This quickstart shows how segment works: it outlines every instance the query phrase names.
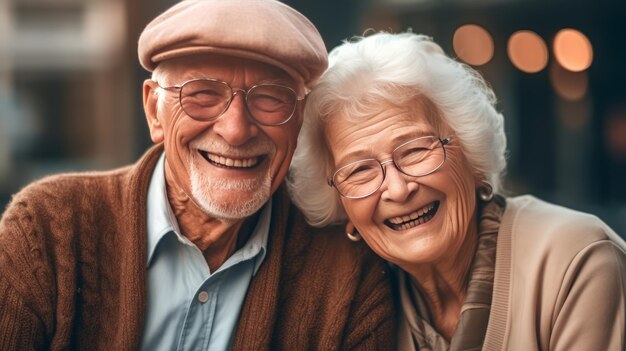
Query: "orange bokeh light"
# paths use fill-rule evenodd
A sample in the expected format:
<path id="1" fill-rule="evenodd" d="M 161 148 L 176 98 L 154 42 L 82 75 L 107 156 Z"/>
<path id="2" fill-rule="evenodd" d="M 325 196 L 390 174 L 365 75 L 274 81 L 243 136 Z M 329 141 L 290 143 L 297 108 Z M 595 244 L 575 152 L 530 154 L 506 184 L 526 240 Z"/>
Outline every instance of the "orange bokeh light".
<path id="1" fill-rule="evenodd" d="M 526 30 L 514 32 L 509 39 L 507 46 L 507 53 L 512 63 L 520 70 L 527 73 L 535 73 L 541 71 L 546 67 L 548 60 L 548 50 L 544 41 L 539 35 L 534 32 Z"/>
<path id="2" fill-rule="evenodd" d="M 553 49 L 555 57 L 558 63 L 566 69 L 573 72 L 579 72 L 589 68 L 593 60 L 593 51 L 591 43 L 584 34 L 574 29 L 561 29 L 554 38 Z"/>
<path id="3" fill-rule="evenodd" d="M 458 57 L 469 64 L 476 66 L 484 65 L 492 59 L 494 52 L 494 43 L 492 37 L 489 32 L 479 25 L 471 24 L 460 26 L 455 32 L 453 38 L 453 47 Z"/>

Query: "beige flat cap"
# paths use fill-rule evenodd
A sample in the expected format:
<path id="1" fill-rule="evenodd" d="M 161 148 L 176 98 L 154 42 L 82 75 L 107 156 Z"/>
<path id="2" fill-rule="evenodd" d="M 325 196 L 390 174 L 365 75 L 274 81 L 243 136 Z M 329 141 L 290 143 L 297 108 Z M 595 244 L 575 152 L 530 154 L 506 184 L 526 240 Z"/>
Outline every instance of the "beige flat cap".
<path id="1" fill-rule="evenodd" d="M 152 72 L 161 61 L 187 55 L 213 53 L 250 59 L 270 64 L 280 68 L 309 88 L 327 68 L 328 56 L 323 40 L 314 25 L 300 13 L 279 1 L 271 0 L 184 0 L 171 7 L 148 24 L 139 38 L 138 47 L 139 62 L 147 70 Z"/>

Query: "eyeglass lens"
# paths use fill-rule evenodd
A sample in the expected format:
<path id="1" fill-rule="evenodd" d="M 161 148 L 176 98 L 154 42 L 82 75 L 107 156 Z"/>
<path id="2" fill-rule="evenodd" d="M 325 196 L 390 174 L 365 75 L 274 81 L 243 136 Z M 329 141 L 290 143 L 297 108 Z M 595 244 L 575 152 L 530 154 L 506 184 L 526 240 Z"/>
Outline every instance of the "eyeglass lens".
<path id="1" fill-rule="evenodd" d="M 181 88 L 180 99 L 182 108 L 186 114 L 195 119 L 202 120 L 210 120 L 218 117 L 225 112 L 234 96 L 233 91 L 229 85 L 224 82 L 209 80 L 197 80 L 185 83 Z M 277 125 L 284 123 L 291 117 L 295 109 L 297 97 L 294 91 L 286 87 L 272 84 L 263 84 L 255 86 L 248 91 L 245 97 L 247 107 L 249 112 L 254 119 L 262 124 Z"/>
<path id="2" fill-rule="evenodd" d="M 443 163 L 445 159 L 444 149 L 439 139 L 434 137 L 423 137 L 408 142 L 396 148 L 392 154 L 393 160 L 400 171 L 410 176 L 418 177 L 429 174 L 438 169 Z M 366 159 L 351 163 L 339 169 L 333 177 L 333 182 L 340 193 L 345 196 L 350 197 L 365 197 L 376 191 L 382 185 L 384 178 L 384 172 L 383 167 L 379 161 L 375 159 Z"/>

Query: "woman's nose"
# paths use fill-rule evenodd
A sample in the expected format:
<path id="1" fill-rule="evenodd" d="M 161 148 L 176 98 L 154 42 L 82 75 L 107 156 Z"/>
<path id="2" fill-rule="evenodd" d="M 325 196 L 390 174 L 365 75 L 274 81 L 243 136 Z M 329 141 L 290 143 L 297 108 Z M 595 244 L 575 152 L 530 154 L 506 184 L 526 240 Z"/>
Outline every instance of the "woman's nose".
<path id="1" fill-rule="evenodd" d="M 394 163 L 388 163 L 383 167 L 386 167 L 386 176 L 382 186 L 382 191 L 381 198 L 386 201 L 402 202 L 406 201 L 409 196 L 418 189 L 419 186 L 417 182 L 400 172 L 396 167 Z"/>
<path id="2" fill-rule="evenodd" d="M 259 127 L 253 120 L 246 107 L 245 98 L 244 94 L 236 94 L 230 104 L 228 108 L 215 122 L 212 127 L 214 132 L 221 136 L 226 141 L 231 145 L 236 146 L 241 145 L 257 135 L 259 131 Z"/>

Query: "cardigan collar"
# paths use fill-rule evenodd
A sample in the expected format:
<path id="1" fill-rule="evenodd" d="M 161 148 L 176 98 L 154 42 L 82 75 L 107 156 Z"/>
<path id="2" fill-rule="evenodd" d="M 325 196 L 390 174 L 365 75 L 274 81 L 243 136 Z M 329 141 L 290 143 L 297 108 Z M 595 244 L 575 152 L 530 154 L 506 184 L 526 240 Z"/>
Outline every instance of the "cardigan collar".
<path id="1" fill-rule="evenodd" d="M 272 196 L 272 209 L 266 257 L 250 284 L 241 313 L 232 350 L 269 350 L 270 346 L 271 332 L 274 327 L 278 303 L 279 285 L 283 253 L 290 209 L 290 200 L 284 182 Z M 131 168 L 127 180 L 127 195 L 123 202 L 128 215 L 129 235 L 123 236 L 119 247 L 128 248 L 121 256 L 123 270 L 121 276 L 133 276 L 140 286 L 127 287 L 122 294 L 120 305 L 127 309 L 128 324 L 122 329 L 127 330 L 143 330 L 146 304 L 146 283 L 147 237 L 146 220 L 147 196 L 150 179 L 159 157 L 163 151 L 163 144 L 152 146 Z M 125 333 L 126 345 L 135 345 L 138 349 L 141 342 L 141 333 Z"/>

